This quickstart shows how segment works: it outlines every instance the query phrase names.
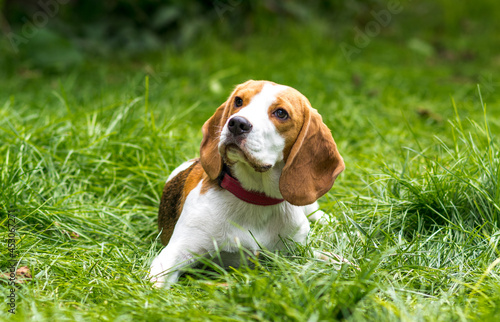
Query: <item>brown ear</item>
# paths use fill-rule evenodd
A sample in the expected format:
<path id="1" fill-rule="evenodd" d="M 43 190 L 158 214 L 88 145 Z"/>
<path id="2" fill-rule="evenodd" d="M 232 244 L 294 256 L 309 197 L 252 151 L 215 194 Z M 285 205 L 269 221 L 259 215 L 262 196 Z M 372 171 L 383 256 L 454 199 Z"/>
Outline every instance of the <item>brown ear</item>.
<path id="1" fill-rule="evenodd" d="M 203 137 L 200 148 L 200 161 L 203 168 L 211 179 L 216 179 L 219 175 L 222 169 L 222 159 L 218 151 L 218 147 L 220 136 L 223 127 L 227 119 L 229 111 L 228 104 L 228 100 L 219 107 L 211 118 L 205 122 L 202 128 Z"/>
<path id="2" fill-rule="evenodd" d="M 218 147 L 222 130 L 231 112 L 230 104 L 234 91 L 233 92 L 226 101 L 219 107 L 211 118 L 205 122 L 202 128 L 203 137 L 200 148 L 200 161 L 203 168 L 211 179 L 217 179 L 222 169 L 222 159 L 218 151 Z M 255 81 L 249 80 L 244 83 L 239 85 L 238 85 L 235 91 L 239 88 L 246 86 Z"/>
<path id="3" fill-rule="evenodd" d="M 343 160 L 338 151 L 336 145 L 328 127 L 323 123 L 321 117 L 316 110 L 312 109 L 309 105 L 305 107 L 304 122 L 302 128 L 294 144 L 291 149 L 282 172 L 279 183 L 280 191 L 284 199 L 294 205 L 301 206 L 310 204 L 314 202 L 320 197 L 330 190 L 337 176 L 344 170 L 345 166 Z"/>

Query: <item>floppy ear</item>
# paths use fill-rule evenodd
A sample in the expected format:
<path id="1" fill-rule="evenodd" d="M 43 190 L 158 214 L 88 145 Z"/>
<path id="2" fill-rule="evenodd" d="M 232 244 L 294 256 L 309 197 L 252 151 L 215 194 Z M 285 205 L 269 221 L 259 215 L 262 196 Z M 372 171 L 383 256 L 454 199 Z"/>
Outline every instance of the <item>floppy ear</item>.
<path id="1" fill-rule="evenodd" d="M 320 197 L 330 190 L 337 176 L 344 170 L 345 166 L 343 160 L 338 151 L 336 145 L 328 127 L 324 124 L 321 117 L 317 111 L 308 106 L 305 107 L 304 122 L 302 128 L 294 144 L 291 149 L 282 172 L 279 183 L 280 191 L 284 199 L 294 205 L 301 206 L 307 205 L 313 203 Z"/>
<path id="2" fill-rule="evenodd" d="M 229 111 L 228 104 L 229 99 L 219 107 L 211 118 L 205 122 L 202 128 L 203 137 L 200 148 L 200 161 L 203 168 L 211 179 L 216 179 L 219 175 L 222 169 L 222 159 L 218 150 L 218 146 L 222 129 L 227 119 Z"/>

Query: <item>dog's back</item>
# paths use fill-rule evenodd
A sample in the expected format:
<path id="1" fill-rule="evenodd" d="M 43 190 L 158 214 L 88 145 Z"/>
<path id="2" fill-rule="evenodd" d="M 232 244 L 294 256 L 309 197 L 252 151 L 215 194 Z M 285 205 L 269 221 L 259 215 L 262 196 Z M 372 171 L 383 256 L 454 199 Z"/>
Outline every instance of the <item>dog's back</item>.
<path id="1" fill-rule="evenodd" d="M 202 175 L 203 171 L 198 159 L 187 162 L 178 167 L 166 183 L 163 190 L 162 197 L 160 202 L 158 218 L 158 228 L 161 233 L 161 240 L 163 245 L 168 244 L 181 213 L 186 198 L 190 191 L 195 187 L 199 180 L 195 181 L 193 177 L 198 177 Z"/>

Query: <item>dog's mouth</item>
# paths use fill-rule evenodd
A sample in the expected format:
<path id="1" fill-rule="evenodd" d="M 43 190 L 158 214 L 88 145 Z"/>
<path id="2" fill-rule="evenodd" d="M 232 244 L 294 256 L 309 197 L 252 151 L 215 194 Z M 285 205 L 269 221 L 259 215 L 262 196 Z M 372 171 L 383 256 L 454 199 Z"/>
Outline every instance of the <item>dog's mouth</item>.
<path id="1" fill-rule="evenodd" d="M 265 172 L 272 168 L 272 164 L 264 164 L 260 162 L 256 159 L 247 151 L 241 147 L 242 143 L 238 144 L 233 142 L 227 144 L 223 144 L 219 149 L 219 151 L 225 163 L 230 166 L 238 162 L 243 162 L 247 164 L 253 168 L 257 172 Z"/>

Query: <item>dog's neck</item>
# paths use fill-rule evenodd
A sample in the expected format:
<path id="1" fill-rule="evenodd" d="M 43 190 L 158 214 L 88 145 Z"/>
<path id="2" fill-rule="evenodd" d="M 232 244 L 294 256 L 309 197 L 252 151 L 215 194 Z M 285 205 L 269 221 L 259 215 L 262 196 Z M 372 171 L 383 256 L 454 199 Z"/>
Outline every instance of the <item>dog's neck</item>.
<path id="1" fill-rule="evenodd" d="M 239 181 L 242 187 L 246 190 L 255 191 L 263 193 L 269 197 L 279 199 L 283 198 L 279 190 L 279 181 L 284 164 L 284 162 L 280 162 L 267 171 L 265 172 L 257 172 L 250 166 L 242 162 L 237 162 L 230 167 L 230 172 L 233 177 Z"/>

